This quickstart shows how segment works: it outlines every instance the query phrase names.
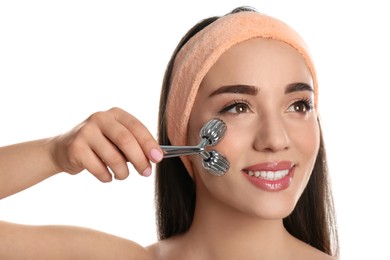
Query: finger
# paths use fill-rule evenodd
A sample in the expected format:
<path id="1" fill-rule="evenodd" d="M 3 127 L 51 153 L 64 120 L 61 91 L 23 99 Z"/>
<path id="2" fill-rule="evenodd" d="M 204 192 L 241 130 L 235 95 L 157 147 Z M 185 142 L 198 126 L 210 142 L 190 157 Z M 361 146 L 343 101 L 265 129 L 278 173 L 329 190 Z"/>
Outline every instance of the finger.
<path id="1" fill-rule="evenodd" d="M 106 137 L 102 135 L 98 138 L 95 138 L 95 141 L 91 144 L 91 148 L 99 159 L 108 167 L 109 167 L 114 175 L 115 179 L 122 180 L 126 179 L 129 175 L 129 170 L 127 165 L 127 161 L 123 154 L 119 151 L 117 147 L 110 142 Z"/>
<path id="2" fill-rule="evenodd" d="M 122 124 L 118 124 L 107 133 L 109 135 L 108 138 L 112 141 L 112 145 L 115 145 L 122 153 L 125 157 L 134 167 L 140 174 L 145 176 L 149 176 L 150 174 L 151 165 L 148 157 L 145 155 L 143 150 L 138 142 L 135 138 L 133 134 L 126 129 Z M 113 161 L 107 164 L 111 167 L 112 163 L 115 167 L 115 161 L 111 160 Z M 110 156 L 105 156 L 103 160 L 110 160 Z M 101 148 L 95 148 L 98 150 Z"/>
<path id="3" fill-rule="evenodd" d="M 151 172 L 150 160 L 146 156 L 132 133 L 121 123 L 116 119 L 118 113 L 123 113 L 121 109 L 116 108 L 105 112 L 99 112 L 95 113 L 88 118 L 86 123 L 83 128 L 85 138 L 88 139 L 90 144 L 101 159 L 109 164 L 114 168 L 118 162 L 112 154 L 112 150 L 103 145 L 103 143 L 107 144 L 110 143 L 120 151 L 128 161 L 133 164 L 134 168 L 142 175 L 149 176 Z M 98 143 L 96 135 L 103 136 L 105 141 Z M 118 178 L 122 178 L 123 174 L 118 174 Z M 110 152 L 105 152 L 106 148 Z M 92 136 L 91 133 L 95 133 Z"/>
<path id="4" fill-rule="evenodd" d="M 72 174 L 76 174 L 85 169 L 91 173 L 97 178 L 103 182 L 107 182 L 111 181 L 112 177 L 106 166 L 100 159 L 92 150 L 89 144 L 88 137 L 95 135 L 96 131 L 89 132 L 94 128 L 84 125 L 78 128 L 75 134 L 75 130 L 60 137 L 64 140 L 60 142 L 64 144 L 60 146 L 64 149 L 58 149 L 59 151 L 56 156 L 61 169 L 65 172 Z"/>
<path id="5" fill-rule="evenodd" d="M 97 123 L 101 132 L 101 135 L 104 135 L 106 142 L 98 143 L 94 137 L 93 149 L 107 164 L 111 169 L 115 171 L 114 167 L 118 168 L 120 161 L 115 155 L 113 147 L 117 147 L 118 151 L 123 154 L 127 161 L 133 164 L 134 168 L 142 175 L 149 176 L 151 172 L 151 167 L 149 159 L 145 154 L 139 143 L 136 139 L 132 132 L 116 119 L 118 113 L 123 113 L 123 110 L 117 109 L 113 109 L 108 112 L 115 115 L 113 116 L 107 116 L 107 112 L 100 113 L 96 113 L 90 118 L 91 122 L 91 125 Z M 106 146 L 110 143 L 113 146 Z M 137 120 L 136 119 L 129 114 L 126 114 Z M 117 177 L 122 178 L 121 174 Z"/>
<path id="6" fill-rule="evenodd" d="M 105 182 L 112 180 L 112 175 L 109 170 L 111 170 L 116 179 L 124 179 L 128 177 L 129 173 L 126 160 L 120 151 L 103 135 L 95 118 L 97 116 L 94 116 L 86 121 L 82 126 L 77 128 L 77 133 L 70 136 L 72 136 L 69 148 L 69 159 L 72 165 L 74 165 L 78 168 L 85 168 L 99 179 Z"/>
<path id="7" fill-rule="evenodd" d="M 130 114 L 122 110 L 114 111 L 116 114 L 116 120 L 120 122 L 127 129 L 132 133 L 142 149 L 144 154 L 146 155 L 148 159 L 156 163 L 161 161 L 163 157 L 163 153 L 159 145 L 148 129 L 136 118 Z"/>
<path id="8" fill-rule="evenodd" d="M 104 183 L 113 181 L 112 180 L 112 176 L 107 167 L 102 161 L 92 150 L 88 149 L 81 155 L 80 156 L 80 160 L 86 170 L 96 177 L 99 180 Z"/>

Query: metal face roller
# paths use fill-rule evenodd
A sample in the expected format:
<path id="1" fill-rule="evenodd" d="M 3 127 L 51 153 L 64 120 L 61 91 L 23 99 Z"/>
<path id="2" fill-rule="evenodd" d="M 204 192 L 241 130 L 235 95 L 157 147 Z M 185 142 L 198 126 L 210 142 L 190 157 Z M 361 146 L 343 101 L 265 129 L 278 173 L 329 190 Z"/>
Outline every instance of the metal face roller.
<path id="1" fill-rule="evenodd" d="M 218 176 L 222 176 L 228 171 L 229 167 L 229 162 L 225 157 L 214 150 L 210 151 L 205 150 L 205 146 L 213 146 L 217 144 L 223 137 L 227 128 L 225 123 L 219 119 L 210 119 L 202 128 L 200 132 L 200 136 L 201 140 L 199 145 L 195 146 L 160 146 L 164 152 L 164 158 L 176 157 L 185 155 L 200 154 L 203 160 L 202 164 L 207 171 L 213 175 Z"/>
<path id="2" fill-rule="evenodd" d="M 213 149 L 212 151 L 208 152 L 209 156 L 208 158 L 203 158 L 202 166 L 211 174 L 217 176 L 222 176 L 228 171 L 229 167 L 230 167 L 229 162 L 226 157 L 225 157 Z"/>
<path id="3" fill-rule="evenodd" d="M 217 144 L 223 137 L 227 128 L 225 123 L 222 120 L 218 119 L 212 119 L 206 123 L 202 128 L 200 132 L 200 138 L 202 139 L 206 139 L 209 141 L 209 145 L 213 146 Z"/>

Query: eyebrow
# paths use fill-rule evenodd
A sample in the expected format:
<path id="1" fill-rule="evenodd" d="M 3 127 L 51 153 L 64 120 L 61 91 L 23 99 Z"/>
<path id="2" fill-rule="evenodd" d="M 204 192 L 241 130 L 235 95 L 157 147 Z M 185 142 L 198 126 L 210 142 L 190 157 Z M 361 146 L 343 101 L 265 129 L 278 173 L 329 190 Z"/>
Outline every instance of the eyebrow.
<path id="1" fill-rule="evenodd" d="M 256 96 L 258 92 L 259 91 L 257 87 L 251 85 L 247 85 L 240 84 L 236 85 L 229 85 L 223 86 L 212 92 L 209 97 L 215 96 L 215 95 L 228 93 L 237 94 L 243 94 Z M 294 92 L 303 91 L 307 91 L 314 92 L 313 88 L 309 84 L 302 82 L 298 82 L 294 83 L 288 84 L 285 90 L 285 94 L 294 93 Z"/>
<path id="2" fill-rule="evenodd" d="M 257 89 L 255 86 L 239 84 L 240 85 L 229 85 L 223 86 L 212 92 L 209 97 L 215 96 L 215 95 L 227 93 L 240 94 L 253 95 L 253 96 L 257 95 L 258 91 L 258 87 Z"/>
<path id="3" fill-rule="evenodd" d="M 300 82 L 296 82 L 298 83 L 294 83 L 288 84 L 285 90 L 285 94 L 287 94 L 300 91 L 307 91 L 314 92 L 314 91 L 313 87 L 306 83 Z"/>

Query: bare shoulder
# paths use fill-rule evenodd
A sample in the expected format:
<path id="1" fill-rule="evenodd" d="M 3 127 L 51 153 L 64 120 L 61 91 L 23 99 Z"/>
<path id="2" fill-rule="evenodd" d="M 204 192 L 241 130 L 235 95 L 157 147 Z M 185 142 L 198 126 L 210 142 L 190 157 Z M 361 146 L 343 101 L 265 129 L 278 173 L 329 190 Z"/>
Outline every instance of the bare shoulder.
<path id="1" fill-rule="evenodd" d="M 148 250 L 151 257 L 155 260 L 163 260 L 184 259 L 190 259 L 188 255 L 185 252 L 185 247 L 183 244 L 181 239 L 177 237 L 174 237 L 162 240 L 161 240 L 147 247 L 147 251 Z"/>
<path id="2" fill-rule="evenodd" d="M 159 241 L 147 247 L 147 249 L 153 258 L 153 259 L 158 260 L 168 259 L 167 258 L 167 252 L 172 251 L 168 249 L 170 248 L 169 244 L 171 243 L 168 243 L 164 240 L 160 241 Z"/>
<path id="3" fill-rule="evenodd" d="M 331 256 L 315 248 L 310 245 L 303 242 L 297 239 L 295 239 L 296 246 L 294 252 L 295 250 L 294 255 L 299 259 L 303 260 L 304 259 L 310 260 L 314 259 L 319 260 L 336 260 L 340 258 L 333 256 Z"/>
<path id="4" fill-rule="evenodd" d="M 0 259 L 22 259 L 26 258 L 31 259 L 123 259 L 135 259 L 146 260 L 153 259 L 151 251 L 134 242 L 123 238 L 98 231 L 86 228 L 67 226 L 34 226 L 15 224 L 0 221 Z"/>
<path id="5" fill-rule="evenodd" d="M 188 248 L 183 241 L 180 236 L 159 241 L 147 247 L 150 257 L 155 260 L 162 260 L 185 259 L 203 259 L 200 254 L 199 250 L 192 248 Z M 291 259 L 308 260 L 337 260 L 338 258 L 329 255 L 301 241 L 294 238 L 293 246 L 291 253 Z"/>

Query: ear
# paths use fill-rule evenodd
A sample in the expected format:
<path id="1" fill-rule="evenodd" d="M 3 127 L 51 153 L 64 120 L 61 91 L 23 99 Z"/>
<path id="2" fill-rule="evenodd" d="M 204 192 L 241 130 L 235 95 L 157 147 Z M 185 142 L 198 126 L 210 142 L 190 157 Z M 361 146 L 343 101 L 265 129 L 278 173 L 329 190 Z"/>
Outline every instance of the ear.
<path id="1" fill-rule="evenodd" d="M 193 160 L 196 159 L 195 156 L 187 156 L 186 160 L 183 160 L 184 165 L 189 175 L 195 183 L 194 165 L 193 167 L 194 163 Z"/>

